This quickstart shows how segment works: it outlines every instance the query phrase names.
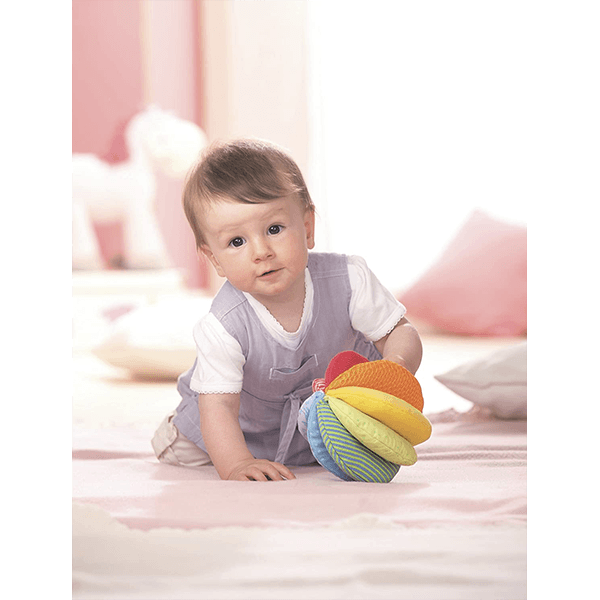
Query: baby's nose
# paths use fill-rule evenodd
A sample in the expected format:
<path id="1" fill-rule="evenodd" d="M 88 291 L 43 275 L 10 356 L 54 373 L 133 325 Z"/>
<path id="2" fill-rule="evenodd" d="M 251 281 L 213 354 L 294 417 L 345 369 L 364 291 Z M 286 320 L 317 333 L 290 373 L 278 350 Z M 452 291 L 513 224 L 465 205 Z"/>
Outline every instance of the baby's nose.
<path id="1" fill-rule="evenodd" d="M 273 252 L 271 247 L 267 240 L 263 239 L 256 241 L 253 248 L 254 252 L 254 261 L 259 262 L 265 260 L 273 256 Z"/>

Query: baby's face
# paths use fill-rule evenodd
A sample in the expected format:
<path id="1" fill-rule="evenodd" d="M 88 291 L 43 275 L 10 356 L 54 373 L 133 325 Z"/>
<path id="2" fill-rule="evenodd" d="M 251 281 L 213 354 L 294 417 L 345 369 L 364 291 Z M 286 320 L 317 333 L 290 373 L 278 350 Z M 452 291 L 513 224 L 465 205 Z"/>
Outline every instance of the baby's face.
<path id="1" fill-rule="evenodd" d="M 250 293 L 259 301 L 277 298 L 283 300 L 292 299 L 295 294 L 304 294 L 304 272 L 308 258 L 308 250 L 314 248 L 314 213 L 306 209 L 296 197 L 288 197 L 261 204 L 247 204 L 231 201 L 218 201 L 209 206 L 204 212 L 201 219 L 204 235 L 207 243 L 200 248 L 214 265 L 219 275 L 227 278 L 237 289 Z"/>

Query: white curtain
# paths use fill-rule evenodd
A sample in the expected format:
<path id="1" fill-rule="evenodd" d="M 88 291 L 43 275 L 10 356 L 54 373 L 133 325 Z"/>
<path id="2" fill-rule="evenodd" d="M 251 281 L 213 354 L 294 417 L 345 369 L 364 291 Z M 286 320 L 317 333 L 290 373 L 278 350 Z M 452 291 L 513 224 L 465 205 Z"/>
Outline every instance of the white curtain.
<path id="1" fill-rule="evenodd" d="M 363 255 L 382 282 L 395 292 L 406 288 L 435 260 L 475 207 L 495 217 L 524 224 L 534 189 L 529 175 L 532 147 L 530 120 L 536 112 L 532 92 L 536 84 L 535 54 L 530 33 L 536 26 L 536 14 L 515 2 L 405 2 L 309 0 L 307 6 L 310 141 L 308 179 L 320 216 L 317 249 Z"/>

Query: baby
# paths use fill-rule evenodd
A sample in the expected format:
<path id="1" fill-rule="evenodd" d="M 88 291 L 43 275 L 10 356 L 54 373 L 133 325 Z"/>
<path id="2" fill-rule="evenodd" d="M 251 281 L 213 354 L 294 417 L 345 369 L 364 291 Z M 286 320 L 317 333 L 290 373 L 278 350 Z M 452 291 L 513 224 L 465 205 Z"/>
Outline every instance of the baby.
<path id="1" fill-rule="evenodd" d="M 213 300 L 209 313 L 198 322 L 193 331 L 198 355 L 192 367 L 178 378 L 178 390 L 182 399 L 177 409 L 165 418 L 151 441 L 159 461 L 175 465 L 195 467 L 212 463 L 222 479 L 263 481 L 295 478 L 286 465 L 304 465 L 316 462 L 306 441 L 296 428 L 300 404 L 312 394 L 312 380 L 324 377 L 329 360 L 340 351 L 353 350 L 370 360 L 385 359 L 399 363 L 415 374 L 421 361 L 422 345 L 416 330 L 405 318 L 405 309 L 373 275 L 362 258 L 329 253 L 311 253 L 315 243 L 315 209 L 301 173 L 295 162 L 281 148 L 261 140 L 243 139 L 211 146 L 187 178 L 183 195 L 184 211 L 195 236 L 197 249 L 207 257 L 219 275 L 227 279 Z"/>

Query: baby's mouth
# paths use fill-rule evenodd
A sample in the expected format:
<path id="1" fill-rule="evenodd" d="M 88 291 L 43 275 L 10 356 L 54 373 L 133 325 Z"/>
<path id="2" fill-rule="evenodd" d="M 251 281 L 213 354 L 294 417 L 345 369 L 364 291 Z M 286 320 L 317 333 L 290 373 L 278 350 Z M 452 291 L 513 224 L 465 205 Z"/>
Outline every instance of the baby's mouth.
<path id="1" fill-rule="evenodd" d="M 275 269 L 267 271 L 263 273 L 258 277 L 265 277 L 278 271 L 280 269 Z"/>

